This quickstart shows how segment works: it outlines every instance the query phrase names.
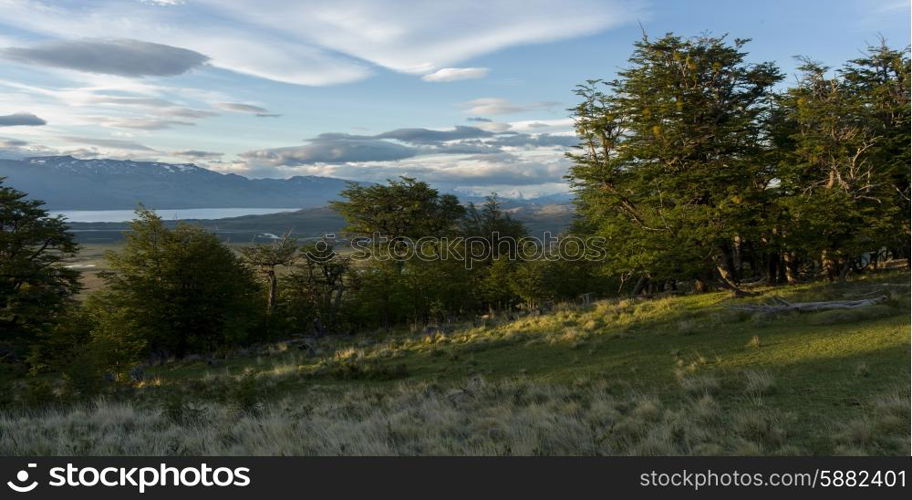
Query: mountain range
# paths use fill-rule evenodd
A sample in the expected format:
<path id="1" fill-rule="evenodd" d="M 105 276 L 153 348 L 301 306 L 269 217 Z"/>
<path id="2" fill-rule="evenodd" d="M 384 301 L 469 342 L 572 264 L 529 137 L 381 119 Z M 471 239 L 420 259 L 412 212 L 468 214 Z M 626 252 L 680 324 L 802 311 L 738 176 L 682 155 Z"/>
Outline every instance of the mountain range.
<path id="1" fill-rule="evenodd" d="M 297 176 L 286 179 L 251 179 L 235 174 L 223 174 L 194 165 L 105 159 L 77 159 L 70 156 L 46 156 L 18 160 L 0 159 L 0 177 L 6 177 L 6 184 L 27 193 L 30 198 L 43 200 L 49 210 L 105 210 L 134 209 L 139 202 L 152 209 L 226 208 L 308 208 L 324 206 L 346 187 L 346 180 L 314 176 Z"/>
<path id="2" fill-rule="evenodd" d="M 132 210 L 140 203 L 153 209 L 232 208 L 296 208 L 303 209 L 323 207 L 343 190 L 349 181 L 337 178 L 314 176 L 296 176 L 285 179 L 253 179 L 230 173 L 225 174 L 190 164 L 104 159 L 78 159 L 71 156 L 44 156 L 21 159 L 0 159 L 0 178 L 6 177 L 6 184 L 26 193 L 33 199 L 43 200 L 48 210 Z M 570 201 L 571 195 L 564 193 L 529 199 L 513 198 L 516 204 L 562 204 Z M 482 202 L 484 197 L 451 191 L 464 202 Z"/>

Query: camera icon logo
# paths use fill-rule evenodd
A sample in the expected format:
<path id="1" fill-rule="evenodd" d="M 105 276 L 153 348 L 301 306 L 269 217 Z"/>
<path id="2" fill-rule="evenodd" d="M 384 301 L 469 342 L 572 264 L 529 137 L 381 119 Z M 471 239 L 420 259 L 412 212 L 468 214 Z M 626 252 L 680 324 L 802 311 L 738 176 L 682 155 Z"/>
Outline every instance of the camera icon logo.
<path id="1" fill-rule="evenodd" d="M 14 491 L 21 493 L 29 492 L 35 489 L 38 485 L 38 481 L 33 481 L 29 484 L 25 484 L 29 478 L 29 470 L 23 469 L 16 474 L 16 481 L 8 481 L 7 485 Z M 29 469 L 38 467 L 36 463 L 28 463 L 27 468 Z"/>

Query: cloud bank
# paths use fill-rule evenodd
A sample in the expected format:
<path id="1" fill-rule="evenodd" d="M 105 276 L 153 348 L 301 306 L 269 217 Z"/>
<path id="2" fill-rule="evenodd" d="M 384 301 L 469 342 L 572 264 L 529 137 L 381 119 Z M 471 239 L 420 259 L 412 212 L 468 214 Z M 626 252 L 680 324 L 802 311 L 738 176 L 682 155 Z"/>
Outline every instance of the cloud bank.
<path id="1" fill-rule="evenodd" d="M 285 177 L 293 175 L 316 175 L 377 182 L 401 175 L 413 176 L 447 189 L 483 194 L 495 190 L 530 193 L 535 195 L 566 191 L 567 187 L 563 179 L 569 165 L 563 153 L 570 147 L 578 143 L 578 139 L 569 133 L 493 132 L 474 127 L 456 126 L 449 129 L 403 128 L 372 135 L 358 135 L 342 133 L 323 133 L 301 145 L 250 151 L 239 155 L 241 162 L 212 165 L 218 169 L 255 177 Z"/>

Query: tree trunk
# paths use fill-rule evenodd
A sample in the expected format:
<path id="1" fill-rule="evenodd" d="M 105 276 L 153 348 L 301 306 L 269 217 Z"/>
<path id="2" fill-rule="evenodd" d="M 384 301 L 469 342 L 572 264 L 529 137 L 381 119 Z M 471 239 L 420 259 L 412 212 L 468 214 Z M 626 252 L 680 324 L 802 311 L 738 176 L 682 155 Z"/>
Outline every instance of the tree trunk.
<path id="1" fill-rule="evenodd" d="M 728 269 L 721 265 L 717 265 L 717 269 L 722 287 L 731 290 L 735 297 L 742 297 L 755 295 L 755 293 L 742 290 L 735 281 L 731 279 L 731 274 Z"/>
<path id="2" fill-rule="evenodd" d="M 793 253 L 789 252 L 784 252 L 783 255 L 784 269 L 786 282 L 791 285 L 792 284 L 798 284 L 797 262 Z"/>
<path id="3" fill-rule="evenodd" d="M 742 247 L 743 242 L 740 236 L 735 236 L 731 248 L 731 263 L 730 261 L 731 270 L 736 282 L 740 282 L 743 274 Z"/>
<path id="4" fill-rule="evenodd" d="M 779 278 L 780 272 L 779 268 L 780 262 L 780 256 L 776 253 L 767 254 L 767 282 L 770 286 L 779 283 Z"/>
<path id="5" fill-rule="evenodd" d="M 276 274 L 274 270 L 267 271 L 268 288 L 267 311 L 267 315 L 271 315 L 273 313 L 277 299 L 277 279 Z"/>
<path id="6" fill-rule="evenodd" d="M 888 300 L 888 296 L 884 295 L 879 297 L 866 299 L 825 301 L 800 303 L 791 303 L 777 297 L 773 297 L 773 300 L 767 304 L 753 304 L 733 306 L 733 309 L 749 311 L 778 312 L 788 312 L 792 311 L 805 312 L 810 312 L 839 309 L 850 309 L 870 306 L 871 305 L 882 303 Z"/>
<path id="7" fill-rule="evenodd" d="M 821 267 L 823 272 L 828 281 L 835 281 L 838 276 L 838 271 L 837 264 L 833 258 L 829 254 L 826 249 L 821 252 L 821 259 L 820 257 Z"/>

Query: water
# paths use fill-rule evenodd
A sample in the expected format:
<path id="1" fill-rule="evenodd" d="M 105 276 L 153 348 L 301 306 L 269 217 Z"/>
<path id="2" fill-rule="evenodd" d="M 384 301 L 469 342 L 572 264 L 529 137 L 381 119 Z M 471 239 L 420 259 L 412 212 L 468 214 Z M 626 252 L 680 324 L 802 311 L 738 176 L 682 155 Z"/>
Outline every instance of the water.
<path id="1" fill-rule="evenodd" d="M 204 208 L 202 209 L 164 209 L 155 211 L 163 220 L 191 219 L 218 219 L 251 215 L 260 215 L 300 210 L 296 208 Z M 107 222 L 122 222 L 129 221 L 135 218 L 134 210 L 65 210 L 63 211 L 50 211 L 51 216 L 62 215 L 70 222 L 102 223 Z"/>

